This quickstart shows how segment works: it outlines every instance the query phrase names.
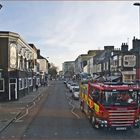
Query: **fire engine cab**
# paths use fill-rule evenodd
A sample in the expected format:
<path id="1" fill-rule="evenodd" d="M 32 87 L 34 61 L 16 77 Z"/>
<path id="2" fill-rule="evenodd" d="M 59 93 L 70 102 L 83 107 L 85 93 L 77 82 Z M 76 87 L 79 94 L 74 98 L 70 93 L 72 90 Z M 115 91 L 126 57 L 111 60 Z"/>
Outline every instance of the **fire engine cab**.
<path id="1" fill-rule="evenodd" d="M 80 107 L 82 111 L 86 114 L 91 121 L 93 127 L 98 128 L 113 128 L 117 130 L 126 130 L 129 128 L 139 128 L 140 121 L 139 119 L 138 94 L 140 90 L 140 88 L 135 85 L 131 84 L 117 83 L 109 83 L 87 82 L 89 83 L 85 82 L 86 83 L 81 82 L 80 89 Z"/>

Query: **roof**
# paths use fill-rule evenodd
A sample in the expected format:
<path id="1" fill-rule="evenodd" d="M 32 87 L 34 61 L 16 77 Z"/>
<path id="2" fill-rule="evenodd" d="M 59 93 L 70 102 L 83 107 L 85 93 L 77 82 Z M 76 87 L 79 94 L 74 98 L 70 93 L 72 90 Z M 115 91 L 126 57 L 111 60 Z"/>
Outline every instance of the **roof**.
<path id="1" fill-rule="evenodd" d="M 36 48 L 34 44 L 30 43 L 28 44 L 37 52 L 38 49 Z"/>
<path id="2" fill-rule="evenodd" d="M 105 79 L 108 81 L 115 81 L 119 79 L 120 78 L 122 77 L 120 76 L 110 76 Z"/>
<path id="3" fill-rule="evenodd" d="M 96 83 L 90 83 L 90 86 L 96 89 L 101 90 L 111 91 L 114 90 L 120 90 L 118 91 L 122 90 L 120 91 L 131 90 L 138 90 L 136 91 L 140 90 L 140 87 L 135 86 L 137 85 L 123 84 L 119 84 L 115 83 L 117 84 L 113 84 L 109 83 L 111 84 Z"/>

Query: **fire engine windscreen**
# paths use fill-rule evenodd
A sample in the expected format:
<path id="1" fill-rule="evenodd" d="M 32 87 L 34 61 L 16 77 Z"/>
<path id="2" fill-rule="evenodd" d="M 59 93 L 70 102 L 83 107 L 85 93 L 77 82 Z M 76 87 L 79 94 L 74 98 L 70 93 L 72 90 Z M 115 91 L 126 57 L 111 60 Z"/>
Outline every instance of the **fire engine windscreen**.
<path id="1" fill-rule="evenodd" d="M 102 104 L 106 106 L 111 106 L 111 105 L 115 106 L 113 105 L 118 106 L 124 106 L 133 105 L 133 106 L 138 104 L 138 92 L 136 91 L 106 91 L 103 93 L 102 100 Z"/>

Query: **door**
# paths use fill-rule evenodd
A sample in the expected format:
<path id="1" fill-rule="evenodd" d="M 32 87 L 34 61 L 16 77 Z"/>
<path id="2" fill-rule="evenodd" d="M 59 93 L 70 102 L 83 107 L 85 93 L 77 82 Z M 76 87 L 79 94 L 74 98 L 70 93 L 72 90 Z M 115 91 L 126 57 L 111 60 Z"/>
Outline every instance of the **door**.
<path id="1" fill-rule="evenodd" d="M 16 100 L 17 98 L 17 88 L 16 83 L 10 83 L 9 86 L 9 100 Z"/>

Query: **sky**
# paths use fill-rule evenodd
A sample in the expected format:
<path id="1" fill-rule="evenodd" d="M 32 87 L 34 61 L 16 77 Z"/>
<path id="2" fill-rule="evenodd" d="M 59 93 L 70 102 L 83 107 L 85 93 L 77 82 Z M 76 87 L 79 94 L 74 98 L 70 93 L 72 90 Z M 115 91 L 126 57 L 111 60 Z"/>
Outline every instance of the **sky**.
<path id="1" fill-rule="evenodd" d="M 47 58 L 47 59 L 61 70 L 62 70 L 62 63 L 66 61 L 74 61 L 81 54 L 87 54 L 88 50 L 104 49 L 104 46 L 110 45 L 114 45 L 116 48 L 120 48 L 122 43 L 128 43 L 130 50 L 132 47 L 132 41 L 133 37 L 139 38 L 139 8 L 132 3 L 139 1 L 43 1 L 35 0 L 27 1 L 14 0 L 16 1 L 8 0 L 1 0 L 0 2 L 3 6 L 0 12 L 0 31 L 9 31 L 17 33 L 28 43 L 33 43 L 40 51 L 42 56 Z"/>

